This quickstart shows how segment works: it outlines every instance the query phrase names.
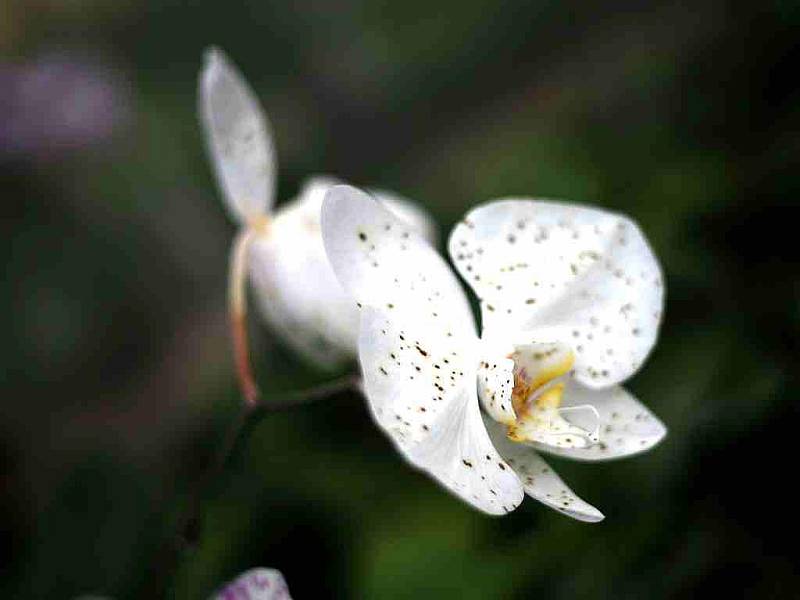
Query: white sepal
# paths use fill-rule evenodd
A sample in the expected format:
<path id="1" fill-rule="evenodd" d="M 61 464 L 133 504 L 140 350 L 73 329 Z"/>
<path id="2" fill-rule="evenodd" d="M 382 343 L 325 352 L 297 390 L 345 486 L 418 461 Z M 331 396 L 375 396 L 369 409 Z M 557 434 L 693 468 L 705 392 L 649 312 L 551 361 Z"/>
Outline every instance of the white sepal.
<path id="1" fill-rule="evenodd" d="M 532 448 L 509 441 L 506 437 L 504 427 L 484 416 L 484 421 L 492 441 L 500 454 L 516 473 L 526 493 L 533 498 L 562 513 L 578 520 L 588 522 L 597 522 L 603 520 L 604 516 L 600 511 L 577 496 Z"/>
<path id="2" fill-rule="evenodd" d="M 635 223 L 623 216 L 579 205 L 537 200 L 497 200 L 472 210 L 454 230 L 449 240 L 449 250 L 456 267 L 481 300 L 484 334 L 517 336 L 526 331 L 532 341 L 569 343 L 575 353 L 575 378 L 591 387 L 607 387 L 629 378 L 640 366 L 656 341 L 663 306 L 663 285 L 660 267 L 646 240 Z"/>
<path id="3" fill-rule="evenodd" d="M 305 196 L 280 207 L 270 224 L 268 233 L 254 239 L 250 251 L 250 277 L 255 290 L 255 300 L 263 316 L 274 330 L 296 351 L 314 364 L 327 369 L 334 368 L 355 357 L 357 344 L 358 314 L 356 305 L 339 283 L 327 259 L 320 230 L 320 209 L 305 202 Z"/>
<path id="4" fill-rule="evenodd" d="M 224 197 L 226 207 L 233 219 L 242 224 L 247 223 L 267 213 L 273 204 L 275 189 L 276 160 L 270 125 L 255 95 L 243 77 L 220 49 L 212 47 L 206 51 L 204 67 L 199 81 L 199 110 L 201 122 L 205 131 L 208 154 L 213 166 L 218 185 Z"/>

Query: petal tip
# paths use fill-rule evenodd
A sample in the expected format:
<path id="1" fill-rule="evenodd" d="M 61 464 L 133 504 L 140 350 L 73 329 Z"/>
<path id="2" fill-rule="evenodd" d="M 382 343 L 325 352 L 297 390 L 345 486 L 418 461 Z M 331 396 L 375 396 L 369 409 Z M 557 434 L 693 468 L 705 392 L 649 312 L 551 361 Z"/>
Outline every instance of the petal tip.
<path id="1" fill-rule="evenodd" d="M 212 66 L 223 62 L 226 60 L 224 51 L 218 45 L 210 45 L 203 50 L 203 57 L 204 65 L 207 69 Z"/>
<path id="2" fill-rule="evenodd" d="M 199 91 L 200 109 L 201 117 L 207 120 L 211 120 L 211 96 L 223 73 L 230 70 L 230 64 L 224 51 L 219 47 L 214 44 L 205 48 L 203 52 L 202 66 L 199 76 Z"/>
<path id="3" fill-rule="evenodd" d="M 598 523 L 605 520 L 605 515 L 593 506 L 585 502 L 581 501 L 581 502 L 578 508 L 558 509 L 562 513 L 578 521 L 586 523 Z"/>
<path id="4" fill-rule="evenodd" d="M 584 522 L 591 523 L 597 523 L 601 522 L 605 520 L 605 515 L 592 506 L 593 510 L 587 513 Z"/>
<path id="5" fill-rule="evenodd" d="M 348 212 L 359 213 L 359 204 L 363 207 L 373 200 L 369 194 L 355 187 L 345 184 L 337 183 L 326 190 L 323 200 L 321 212 L 321 224 L 324 240 L 328 237 L 336 237 L 335 231 L 337 222 L 346 216 Z"/>
<path id="6" fill-rule="evenodd" d="M 652 448 L 656 446 L 665 440 L 668 434 L 668 429 L 666 425 L 659 419 L 657 419 L 657 431 L 653 437 L 653 442 L 650 447 Z"/>
<path id="7" fill-rule="evenodd" d="M 325 194 L 325 203 L 329 204 L 341 202 L 348 197 L 357 196 L 366 196 L 367 194 L 358 188 L 344 183 L 340 183 L 336 182 L 329 186 Z"/>

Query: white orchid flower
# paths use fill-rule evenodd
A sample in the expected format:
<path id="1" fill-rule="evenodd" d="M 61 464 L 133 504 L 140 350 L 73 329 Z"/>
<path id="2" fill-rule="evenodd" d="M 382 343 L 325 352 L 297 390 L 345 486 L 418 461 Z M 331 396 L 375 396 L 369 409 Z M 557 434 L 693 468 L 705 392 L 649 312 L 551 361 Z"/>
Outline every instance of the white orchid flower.
<path id="1" fill-rule="evenodd" d="M 251 88 L 221 50 L 212 47 L 207 53 L 199 84 L 200 118 L 206 134 L 208 151 L 227 210 L 241 228 L 233 246 L 230 266 L 229 293 L 238 375 L 246 398 L 253 404 L 257 393 L 250 368 L 245 324 L 246 308 L 246 281 L 249 273 L 255 288 L 259 305 L 266 320 L 295 350 L 320 366 L 330 368 L 356 356 L 358 312 L 339 284 L 328 263 L 322 241 L 319 224 L 321 205 L 327 188 L 339 182 L 332 178 L 314 177 L 305 185 L 296 199 L 273 212 L 276 172 L 276 155 L 269 122 Z M 377 191 L 376 195 L 394 212 L 429 239 L 434 239 L 435 229 L 427 216 L 407 200 L 389 192 Z"/>
<path id="2" fill-rule="evenodd" d="M 656 340 L 663 303 L 663 284 L 659 264 L 637 226 L 626 217 L 578 205 L 535 200 L 501 200 L 473 209 L 451 234 L 448 248 L 458 270 L 480 299 L 483 333 L 478 337 L 468 299 L 451 269 L 428 244 L 363 191 L 339 185 L 328 192 L 322 212 L 322 230 L 328 256 L 340 281 L 361 307 L 359 354 L 364 384 L 373 417 L 407 459 L 471 505 L 489 514 L 504 514 L 517 507 L 525 493 L 559 511 L 580 520 L 594 522 L 604 517 L 597 509 L 578 498 L 537 454 L 537 450 L 579 460 L 595 461 L 632 455 L 651 448 L 667 434 L 663 423 L 619 385 L 639 368 Z"/>
<path id="3" fill-rule="evenodd" d="M 281 573 L 275 569 L 259 568 L 254 568 L 242 574 L 219 591 L 214 594 L 212 600 L 291 600 L 287 585 Z"/>

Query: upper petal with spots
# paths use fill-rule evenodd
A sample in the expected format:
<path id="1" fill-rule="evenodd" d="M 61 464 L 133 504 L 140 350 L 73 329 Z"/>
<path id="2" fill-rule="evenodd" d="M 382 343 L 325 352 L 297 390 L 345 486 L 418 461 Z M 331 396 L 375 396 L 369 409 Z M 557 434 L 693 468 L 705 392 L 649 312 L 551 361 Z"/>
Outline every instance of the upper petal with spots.
<path id="1" fill-rule="evenodd" d="M 663 283 L 660 267 L 650 247 L 636 224 L 624 216 L 578 205 L 537 200 L 512 199 L 492 202 L 472 210 L 454 230 L 449 240 L 449 251 L 459 271 L 481 299 L 485 337 L 507 336 L 518 342 L 567 342 L 575 352 L 575 377 L 590 387 L 605 387 L 622 381 L 638 369 L 655 343 L 662 313 Z"/>
<path id="2" fill-rule="evenodd" d="M 372 195 L 402 221 L 409 226 L 431 244 L 436 244 L 438 237 L 438 230 L 436 224 L 429 214 L 413 201 L 395 192 L 384 189 L 370 188 L 366 191 Z M 344 181 L 329 175 L 315 175 L 305 180 L 297 199 L 304 204 L 307 210 L 319 213 L 328 190 L 337 185 L 345 185 Z"/>
<path id="3" fill-rule="evenodd" d="M 471 349 L 442 336 L 439 332 L 419 327 L 413 320 L 371 307 L 365 307 L 362 311 L 359 339 L 359 354 L 365 388 L 372 413 L 377 422 L 390 435 L 400 451 L 404 452 L 431 436 L 435 420 L 452 402 L 464 402 L 467 397 L 473 399 L 475 395 L 475 371 Z"/>
<path id="4" fill-rule="evenodd" d="M 477 339 L 474 321 L 467 298 L 456 277 L 447 264 L 429 244 L 408 224 L 396 216 L 367 193 L 349 186 L 341 185 L 329 189 L 322 211 L 322 231 L 327 254 L 333 268 L 343 286 L 359 304 L 376 308 L 414 321 L 421 330 L 435 331 L 444 338 L 474 346 Z"/>
<path id="5" fill-rule="evenodd" d="M 224 196 L 227 209 L 233 218 L 241 224 L 264 214 L 272 205 L 274 197 L 276 162 L 270 126 L 255 95 L 242 76 L 219 48 L 211 48 L 206 53 L 205 64 L 199 82 L 199 110 L 201 122 L 205 130 L 208 153 L 213 166 L 218 185 Z"/>
<path id="6" fill-rule="evenodd" d="M 395 215 L 408 224 L 427 241 L 432 245 L 437 245 L 439 236 L 437 225 L 428 213 L 420 208 L 420 206 L 401 195 L 389 190 L 376 188 L 371 188 L 367 191 L 372 194 Z"/>
<path id="7" fill-rule="evenodd" d="M 340 183 L 331 177 L 315 176 L 306 181 L 295 199 L 279 207 L 266 234 L 255 238 L 250 251 L 250 270 L 251 280 L 257 292 L 256 299 L 265 317 L 271 325 L 294 349 L 317 365 L 327 368 L 336 367 L 356 357 L 359 319 L 356 304 L 340 284 L 329 263 L 322 240 L 320 218 L 323 199 L 328 189 Z M 396 211 L 395 196 L 390 194 L 391 201 L 379 195 L 379 200 L 416 231 L 435 232 L 432 222 L 425 212 L 406 201 L 402 206 L 406 210 Z"/>
<path id="8" fill-rule="evenodd" d="M 366 193 L 348 186 L 337 186 L 328 191 L 322 213 L 323 238 L 330 262 L 341 283 L 362 308 L 359 337 L 359 357 L 369 402 L 375 418 L 403 452 L 428 437 L 433 420 L 452 401 L 464 399 L 464 389 L 475 397 L 478 340 L 470 308 L 456 277 L 439 255 L 406 224 Z"/>
<path id="9" fill-rule="evenodd" d="M 438 254 L 403 223 L 364 192 L 345 186 L 337 186 L 328 193 L 322 213 L 323 236 L 329 258 L 340 280 L 363 307 L 359 337 L 359 355 L 365 389 L 373 416 L 408 460 L 475 507 L 491 514 L 502 514 L 514 508 L 523 499 L 519 480 L 495 452 L 480 418 L 476 386 L 478 341 L 468 302 L 454 274 Z"/>

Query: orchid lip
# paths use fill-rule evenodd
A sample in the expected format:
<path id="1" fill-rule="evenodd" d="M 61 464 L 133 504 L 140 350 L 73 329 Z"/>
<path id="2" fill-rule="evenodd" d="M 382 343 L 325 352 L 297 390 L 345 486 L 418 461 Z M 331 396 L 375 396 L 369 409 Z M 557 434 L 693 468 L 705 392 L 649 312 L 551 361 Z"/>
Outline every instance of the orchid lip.
<path id="1" fill-rule="evenodd" d="M 589 431 L 588 436 L 593 444 L 598 444 L 600 441 L 600 434 L 599 436 L 601 418 L 599 412 L 596 407 L 590 404 L 579 405 L 566 407 L 560 407 L 558 410 L 560 414 L 582 411 L 590 411 L 592 414 L 595 421 L 595 426 Z"/>
<path id="2" fill-rule="evenodd" d="M 600 417 L 598 411 L 591 405 L 561 407 L 565 386 L 563 379 L 571 374 L 575 358 L 573 352 L 567 347 L 557 344 L 518 346 L 509 358 L 514 360 L 514 386 L 511 400 L 516 418 L 513 423 L 507 423 L 507 435 L 510 440 L 520 443 L 537 443 L 560 448 L 587 448 L 599 442 Z M 593 418 L 593 427 L 587 429 L 569 421 L 565 415 L 589 411 Z"/>

